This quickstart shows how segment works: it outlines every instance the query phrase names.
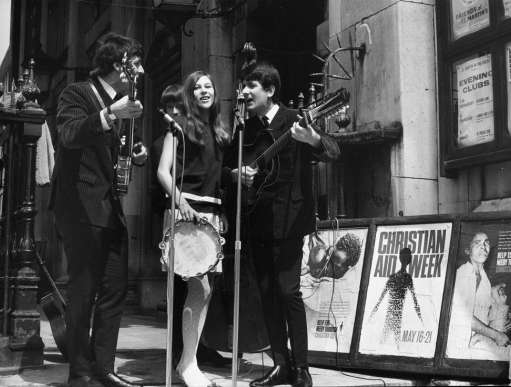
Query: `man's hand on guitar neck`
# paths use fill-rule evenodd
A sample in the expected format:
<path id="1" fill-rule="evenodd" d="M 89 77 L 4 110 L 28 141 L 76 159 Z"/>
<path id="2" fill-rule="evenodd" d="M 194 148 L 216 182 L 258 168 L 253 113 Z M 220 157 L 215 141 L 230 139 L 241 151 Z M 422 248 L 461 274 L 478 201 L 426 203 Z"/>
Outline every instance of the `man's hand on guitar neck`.
<path id="1" fill-rule="evenodd" d="M 255 175 L 258 173 L 258 169 L 251 168 L 250 166 L 243 166 L 241 172 L 241 180 L 242 184 L 250 188 L 253 184 Z M 238 176 L 238 169 L 236 168 L 231 171 L 232 177 L 234 182 L 237 182 Z"/>
<path id="2" fill-rule="evenodd" d="M 143 110 L 143 106 L 139 100 L 135 100 L 133 101 L 128 98 L 128 96 L 125 96 L 120 99 L 114 102 L 110 107 L 111 112 L 115 115 L 117 119 L 127 119 L 138 118 L 142 114 Z"/>
<path id="3" fill-rule="evenodd" d="M 307 124 L 305 128 L 301 126 L 298 121 L 293 124 L 291 128 L 291 133 L 292 137 L 297 141 L 309 144 L 310 145 L 315 148 L 319 147 L 321 142 L 321 138 L 317 131 L 311 126 L 313 125 Z M 299 116 L 297 117 L 301 119 L 303 117 Z"/>

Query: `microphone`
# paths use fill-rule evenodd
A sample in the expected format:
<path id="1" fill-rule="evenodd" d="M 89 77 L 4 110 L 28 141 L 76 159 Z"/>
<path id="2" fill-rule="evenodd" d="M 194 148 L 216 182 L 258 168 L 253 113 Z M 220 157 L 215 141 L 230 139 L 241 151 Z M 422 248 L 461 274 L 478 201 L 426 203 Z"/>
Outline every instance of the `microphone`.
<path id="1" fill-rule="evenodd" d="M 245 125 L 245 121 L 248 119 L 248 112 L 246 108 L 246 102 L 244 97 L 240 90 L 238 90 L 238 92 L 235 111 L 234 112 L 235 116 L 235 120 L 237 121 L 236 127 L 239 126 L 243 129 Z"/>
<path id="2" fill-rule="evenodd" d="M 160 108 L 157 110 L 162 114 L 163 118 L 164 121 L 168 124 L 171 129 L 183 132 L 183 130 L 179 124 L 168 114 L 162 109 Z"/>
<path id="3" fill-rule="evenodd" d="M 247 120 L 248 118 L 248 112 L 246 108 L 246 102 L 245 98 L 241 92 L 239 90 L 237 97 L 237 108 L 240 115 L 243 120 Z"/>

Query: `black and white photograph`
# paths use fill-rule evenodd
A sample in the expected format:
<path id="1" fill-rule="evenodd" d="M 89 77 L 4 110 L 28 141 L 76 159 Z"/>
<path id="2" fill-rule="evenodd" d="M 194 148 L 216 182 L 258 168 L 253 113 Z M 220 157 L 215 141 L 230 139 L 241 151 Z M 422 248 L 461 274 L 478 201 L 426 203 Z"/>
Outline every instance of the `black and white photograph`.
<path id="1" fill-rule="evenodd" d="M 0 0 L 0 386 L 105 387 L 163 386 L 214 387 L 321 387 L 399 385 L 510 385 L 511 305 L 511 74 L 511 0 Z"/>

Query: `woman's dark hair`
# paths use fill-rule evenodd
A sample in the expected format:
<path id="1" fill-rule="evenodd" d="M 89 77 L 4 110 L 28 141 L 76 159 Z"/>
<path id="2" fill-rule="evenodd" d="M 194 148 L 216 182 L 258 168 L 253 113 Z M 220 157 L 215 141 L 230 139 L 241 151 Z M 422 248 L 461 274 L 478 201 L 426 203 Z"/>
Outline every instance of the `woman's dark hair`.
<path id="1" fill-rule="evenodd" d="M 279 102 L 280 98 L 280 92 L 281 84 L 280 75 L 277 69 L 271 64 L 262 62 L 256 65 L 252 71 L 248 73 L 244 79 L 245 82 L 254 81 L 258 81 L 265 90 L 269 90 L 272 85 L 275 89 L 275 91 L 272 100 L 275 103 Z"/>
<path id="2" fill-rule="evenodd" d="M 166 87 L 163 91 L 160 98 L 160 106 L 164 109 L 169 105 L 176 106 L 178 110 L 179 110 L 184 114 L 185 111 L 183 99 L 183 89 L 181 85 L 175 84 L 171 84 Z"/>
<path id="3" fill-rule="evenodd" d="M 204 144 L 203 137 L 203 133 L 207 130 L 209 130 L 208 126 L 212 127 L 215 134 L 215 140 L 220 145 L 226 145 L 230 140 L 230 136 L 221 120 L 219 97 L 216 87 L 210 75 L 203 71 L 195 71 L 187 76 L 183 84 L 183 100 L 186 113 L 187 124 L 185 130 L 190 140 L 195 143 L 202 145 Z M 194 93 L 195 86 L 199 79 L 204 76 L 208 77 L 211 81 L 214 91 L 214 100 L 209 112 L 209 122 L 203 122 L 200 117 L 200 111 Z"/>
<path id="4" fill-rule="evenodd" d="M 123 36 L 114 32 L 110 32 L 101 37 L 97 42 L 97 46 L 93 60 L 94 69 L 91 71 L 91 75 L 105 76 L 114 70 L 113 65 L 115 63 L 121 63 L 124 55 L 126 52 L 128 58 L 139 57 L 143 57 L 142 47 L 140 43 L 135 39 Z"/>

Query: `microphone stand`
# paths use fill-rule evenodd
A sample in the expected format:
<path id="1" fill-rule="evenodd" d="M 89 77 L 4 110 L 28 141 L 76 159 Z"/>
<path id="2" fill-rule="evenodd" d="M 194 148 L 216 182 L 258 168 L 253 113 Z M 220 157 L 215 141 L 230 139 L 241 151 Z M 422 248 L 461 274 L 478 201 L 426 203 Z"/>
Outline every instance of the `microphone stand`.
<path id="1" fill-rule="evenodd" d="M 238 89 L 237 104 L 235 122 L 235 127 L 238 131 L 238 159 L 236 205 L 236 221 L 234 265 L 234 299 L 233 322 L 232 355 L 232 386 L 236 387 L 239 362 L 238 357 L 239 318 L 240 286 L 240 269 L 241 247 L 241 195 L 242 183 L 241 185 L 243 162 L 243 136 L 245 124 L 245 102 L 241 92 L 241 88 Z"/>
<path id="2" fill-rule="evenodd" d="M 172 123 L 169 123 L 169 128 L 172 135 L 172 147 L 173 151 L 172 156 L 172 172 L 171 195 L 170 231 L 169 242 L 169 252 L 167 264 L 167 331 L 166 362 L 166 387 L 172 387 L 172 346 L 173 324 L 174 279 L 174 256 L 175 250 L 174 246 L 175 230 L 176 191 L 176 177 L 177 130 Z"/>

